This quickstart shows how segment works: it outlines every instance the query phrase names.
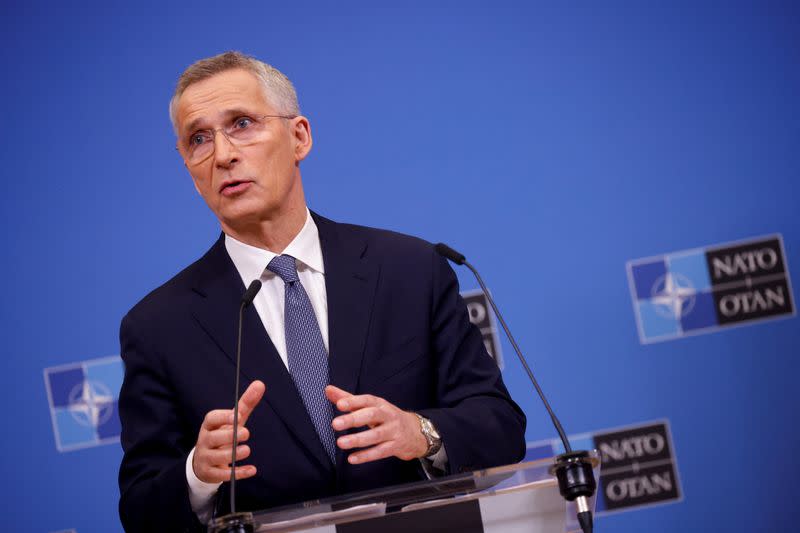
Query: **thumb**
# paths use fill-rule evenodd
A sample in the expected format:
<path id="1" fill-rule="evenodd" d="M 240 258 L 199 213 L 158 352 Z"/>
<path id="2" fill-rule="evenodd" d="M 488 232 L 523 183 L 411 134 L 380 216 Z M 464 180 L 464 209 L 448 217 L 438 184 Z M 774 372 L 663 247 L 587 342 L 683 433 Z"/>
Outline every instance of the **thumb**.
<path id="1" fill-rule="evenodd" d="M 239 399 L 239 412 L 240 416 L 239 421 L 239 425 L 244 425 L 251 414 L 263 397 L 266 388 L 264 382 L 257 380 L 251 383 Z"/>
<path id="2" fill-rule="evenodd" d="M 337 387 L 332 385 L 328 385 L 325 389 L 325 394 L 328 400 L 335 404 L 340 400 L 348 397 L 352 396 L 352 394 Z"/>

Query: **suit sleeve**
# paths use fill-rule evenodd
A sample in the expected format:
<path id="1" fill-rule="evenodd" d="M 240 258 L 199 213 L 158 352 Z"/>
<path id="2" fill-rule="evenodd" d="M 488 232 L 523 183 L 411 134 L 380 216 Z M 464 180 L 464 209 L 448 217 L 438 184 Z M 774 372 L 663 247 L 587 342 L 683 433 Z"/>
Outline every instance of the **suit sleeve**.
<path id="1" fill-rule="evenodd" d="M 431 342 L 437 369 L 436 389 L 437 407 L 418 412 L 433 422 L 441 436 L 447 451 L 449 473 L 458 473 L 518 462 L 524 457 L 526 418 L 519 406 L 512 400 L 503 382 L 499 368 L 486 350 L 479 328 L 470 323 L 465 303 L 461 297 L 455 273 L 445 259 L 433 252 L 433 276 L 431 306 Z"/>
<path id="2" fill-rule="evenodd" d="M 180 417 L 168 377 L 155 350 L 129 314 L 123 319 L 120 330 L 121 356 L 125 364 L 125 375 L 119 398 L 119 412 L 122 425 L 121 442 L 124 453 L 119 474 L 120 495 L 119 512 L 124 529 L 128 532 L 176 531 L 184 532 L 205 531 L 191 508 L 185 471 L 185 464 L 192 445 L 181 431 L 185 424 Z"/>

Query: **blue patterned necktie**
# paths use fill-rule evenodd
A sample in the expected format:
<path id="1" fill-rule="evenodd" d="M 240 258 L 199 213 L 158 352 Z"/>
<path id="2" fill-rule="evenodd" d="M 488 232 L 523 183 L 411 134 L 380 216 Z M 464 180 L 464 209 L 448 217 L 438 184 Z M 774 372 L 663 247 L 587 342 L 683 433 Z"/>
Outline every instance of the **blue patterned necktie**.
<path id="1" fill-rule="evenodd" d="M 271 260 L 267 269 L 278 275 L 285 282 L 285 307 L 284 311 L 286 347 L 289 371 L 324 448 L 331 460 L 335 465 L 335 436 L 331 424 L 334 414 L 333 405 L 325 396 L 324 389 L 329 383 L 328 357 L 312 305 L 298 277 L 295 258 L 288 255 L 278 255 Z"/>

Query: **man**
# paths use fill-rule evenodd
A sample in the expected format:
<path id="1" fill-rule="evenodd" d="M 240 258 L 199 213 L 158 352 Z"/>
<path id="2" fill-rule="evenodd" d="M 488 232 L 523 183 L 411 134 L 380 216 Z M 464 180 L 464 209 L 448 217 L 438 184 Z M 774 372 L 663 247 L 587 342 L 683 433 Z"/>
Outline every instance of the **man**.
<path id="1" fill-rule="evenodd" d="M 391 232 L 332 222 L 307 210 L 299 166 L 313 145 L 309 120 L 301 116 L 292 84 L 278 70 L 240 53 L 230 52 L 194 63 L 180 78 L 169 109 L 180 153 L 198 191 L 219 220 L 223 234 L 202 258 L 146 297 L 123 318 L 120 335 L 126 373 L 119 400 L 124 456 L 120 470 L 120 516 L 127 531 L 200 531 L 213 512 L 226 513 L 223 482 L 228 479 L 233 435 L 232 390 L 236 344 L 236 323 L 242 292 L 256 278 L 264 285 L 244 315 L 241 363 L 243 386 L 237 432 L 237 510 L 254 510 L 342 493 L 520 461 L 524 453 L 525 416 L 509 396 L 494 361 L 486 353 L 479 331 L 470 324 L 454 273 L 428 242 Z"/>

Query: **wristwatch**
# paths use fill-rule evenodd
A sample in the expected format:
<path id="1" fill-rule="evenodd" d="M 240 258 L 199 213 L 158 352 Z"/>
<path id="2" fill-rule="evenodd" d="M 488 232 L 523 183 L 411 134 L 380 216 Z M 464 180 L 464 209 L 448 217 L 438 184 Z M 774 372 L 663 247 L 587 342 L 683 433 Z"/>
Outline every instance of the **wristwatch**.
<path id="1" fill-rule="evenodd" d="M 420 422 L 420 430 L 427 442 L 428 448 L 423 457 L 429 458 L 438 452 L 442 446 L 442 440 L 438 432 L 432 422 L 428 419 L 416 413 L 414 413 L 418 418 Z"/>

